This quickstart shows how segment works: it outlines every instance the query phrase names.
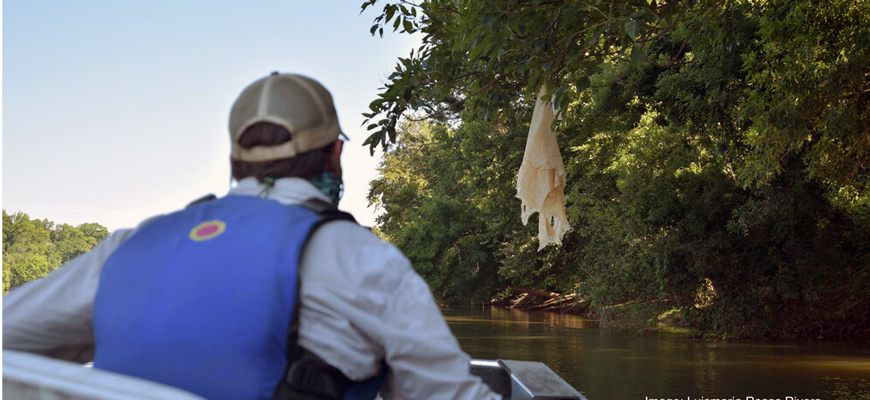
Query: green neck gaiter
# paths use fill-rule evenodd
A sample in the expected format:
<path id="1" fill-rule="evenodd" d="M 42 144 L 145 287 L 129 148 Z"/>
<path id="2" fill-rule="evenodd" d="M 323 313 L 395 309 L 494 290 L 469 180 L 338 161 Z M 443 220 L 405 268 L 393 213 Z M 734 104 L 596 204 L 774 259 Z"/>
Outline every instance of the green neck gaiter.
<path id="1" fill-rule="evenodd" d="M 330 172 L 326 172 L 307 179 L 310 182 L 329 198 L 333 205 L 337 205 L 343 193 L 343 182 L 341 178 Z"/>

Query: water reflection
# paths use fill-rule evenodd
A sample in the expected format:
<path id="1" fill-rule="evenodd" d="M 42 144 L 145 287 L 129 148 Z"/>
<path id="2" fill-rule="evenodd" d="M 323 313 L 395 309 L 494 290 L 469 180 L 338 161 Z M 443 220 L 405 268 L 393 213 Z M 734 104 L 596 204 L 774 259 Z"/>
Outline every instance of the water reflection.
<path id="1" fill-rule="evenodd" d="M 788 396 L 803 398 L 837 399 L 841 398 L 870 399 L 870 347 L 843 343 L 782 343 L 762 342 L 740 343 L 711 342 L 664 334 L 629 336 L 598 328 L 597 321 L 557 313 L 525 312 L 495 308 L 444 309 L 445 318 L 465 351 L 475 358 L 532 360 L 544 362 L 592 400 L 609 399 L 642 399 L 646 397 L 707 398 L 784 398 Z"/>

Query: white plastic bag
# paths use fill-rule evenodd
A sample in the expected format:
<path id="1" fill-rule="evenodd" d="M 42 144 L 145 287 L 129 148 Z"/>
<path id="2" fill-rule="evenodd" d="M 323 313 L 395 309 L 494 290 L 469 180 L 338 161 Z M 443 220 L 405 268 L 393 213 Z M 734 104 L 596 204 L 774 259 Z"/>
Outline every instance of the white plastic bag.
<path id="1" fill-rule="evenodd" d="M 539 251 L 550 244 L 560 244 L 565 233 L 570 229 L 565 210 L 566 201 L 564 191 L 566 183 L 566 172 L 554 132 L 551 127 L 555 117 L 555 113 L 550 103 L 542 100 L 547 88 L 543 86 L 534 109 L 523 160 L 518 175 L 516 196 L 522 201 L 522 211 L 521 216 L 523 224 L 527 223 L 530 215 L 539 212 Z"/>

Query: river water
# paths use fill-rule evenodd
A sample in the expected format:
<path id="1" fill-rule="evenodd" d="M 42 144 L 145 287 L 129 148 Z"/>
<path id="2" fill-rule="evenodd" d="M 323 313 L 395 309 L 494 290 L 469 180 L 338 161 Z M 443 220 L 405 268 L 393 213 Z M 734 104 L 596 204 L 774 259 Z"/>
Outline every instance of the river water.
<path id="1" fill-rule="evenodd" d="M 870 346 L 846 343 L 773 342 L 769 341 L 737 342 L 708 341 L 664 333 L 640 335 L 621 334 L 608 329 L 598 329 L 598 322 L 571 315 L 546 312 L 530 312 L 488 307 L 444 309 L 445 318 L 465 351 L 474 358 L 489 359 L 510 359 L 543 362 L 591 400 L 616 399 L 640 400 L 653 399 L 727 399 L 742 400 L 775 399 L 870 400 Z"/>

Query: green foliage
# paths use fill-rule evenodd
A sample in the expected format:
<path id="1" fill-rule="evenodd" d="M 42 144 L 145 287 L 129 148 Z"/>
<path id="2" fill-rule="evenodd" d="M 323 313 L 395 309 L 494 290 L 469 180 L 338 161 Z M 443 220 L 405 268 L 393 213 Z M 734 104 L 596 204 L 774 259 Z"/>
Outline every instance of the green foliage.
<path id="1" fill-rule="evenodd" d="M 428 282 L 438 297 L 452 303 L 480 303 L 489 301 L 495 289 L 504 284 L 497 275 L 499 266 L 493 254 L 502 240 L 493 235 L 502 231 L 511 201 L 505 201 L 505 196 L 513 197 L 504 187 L 511 185 L 512 175 L 506 172 L 519 166 L 522 145 L 517 146 L 515 135 L 506 135 L 481 124 L 467 124 L 454 132 L 443 126 L 424 123 L 408 123 L 402 129 L 401 140 L 387 152 L 379 169 L 380 177 L 371 183 L 369 201 L 386 211 L 378 220 L 381 233 L 400 247 Z"/>
<path id="2" fill-rule="evenodd" d="M 545 83 L 556 90 L 552 93 L 554 103 L 565 107 L 578 93 L 590 85 L 589 76 L 598 71 L 601 60 L 615 59 L 639 60 L 648 44 L 683 26 L 681 21 L 692 20 L 691 30 L 703 25 L 708 15 L 719 6 L 714 2 L 669 2 L 621 1 L 570 2 L 495 0 L 432 0 L 413 4 L 407 1 L 385 2 L 382 14 L 375 18 L 371 33 L 380 32 L 392 24 L 394 32 L 402 27 L 402 32 L 422 32 L 424 44 L 407 58 L 400 58 L 383 91 L 370 105 L 371 112 L 365 114 L 371 134 L 365 143 L 373 148 L 395 141 L 398 121 L 407 110 L 420 110 L 431 116 L 455 114 L 466 108 L 473 111 L 476 117 L 487 119 L 515 100 L 517 95 L 534 96 Z M 363 2 L 362 10 L 375 6 L 376 0 Z"/>
<path id="3" fill-rule="evenodd" d="M 754 49 L 742 54 L 747 80 L 746 94 L 737 116 L 749 122 L 746 141 L 751 151 L 740 171 L 745 185 L 767 183 L 784 170 L 783 160 L 791 156 L 801 157 L 810 178 L 825 181 L 835 190 L 843 186 L 855 187 L 862 192 L 867 192 L 870 167 L 870 96 L 870 78 L 867 74 L 870 63 L 870 25 L 867 21 L 870 4 L 864 1 L 844 0 L 832 0 L 823 2 L 784 1 L 767 4 L 756 12 L 759 16 Z"/>
<path id="4" fill-rule="evenodd" d="M 41 278 L 77 256 L 88 251 L 100 241 L 109 235 L 106 228 L 96 223 L 85 223 L 76 227 L 66 224 L 59 225 L 47 220 L 33 220 L 25 213 L 19 212 L 9 215 L 3 209 L 3 289 L 4 293 L 25 283 Z"/>
<path id="5" fill-rule="evenodd" d="M 870 305 L 864 289 L 870 282 L 870 62 L 870 3 L 850 0 L 798 1 L 793 0 L 672 2 L 456 1 L 446 1 L 383 2 L 385 11 L 372 29 L 399 20 L 425 35 L 422 47 L 400 62 L 366 117 L 373 121 L 368 145 L 388 148 L 379 180 L 373 183 L 370 199 L 384 208 L 381 231 L 404 250 L 442 298 L 455 300 L 479 287 L 494 295 L 514 286 L 578 292 L 604 320 L 628 319 L 641 328 L 651 328 L 663 311 L 678 310 L 684 324 L 708 333 L 731 337 L 870 337 Z M 567 212 L 574 230 L 565 237 L 563 246 L 537 253 L 533 228 L 520 225 L 514 185 L 528 126 L 532 97 L 545 83 L 561 114 L 556 126 L 568 174 Z M 401 126 L 403 118 L 432 121 Z M 477 266 L 485 262 L 487 274 L 476 275 Z M 364 9 L 380 2 L 367 1 Z"/>

